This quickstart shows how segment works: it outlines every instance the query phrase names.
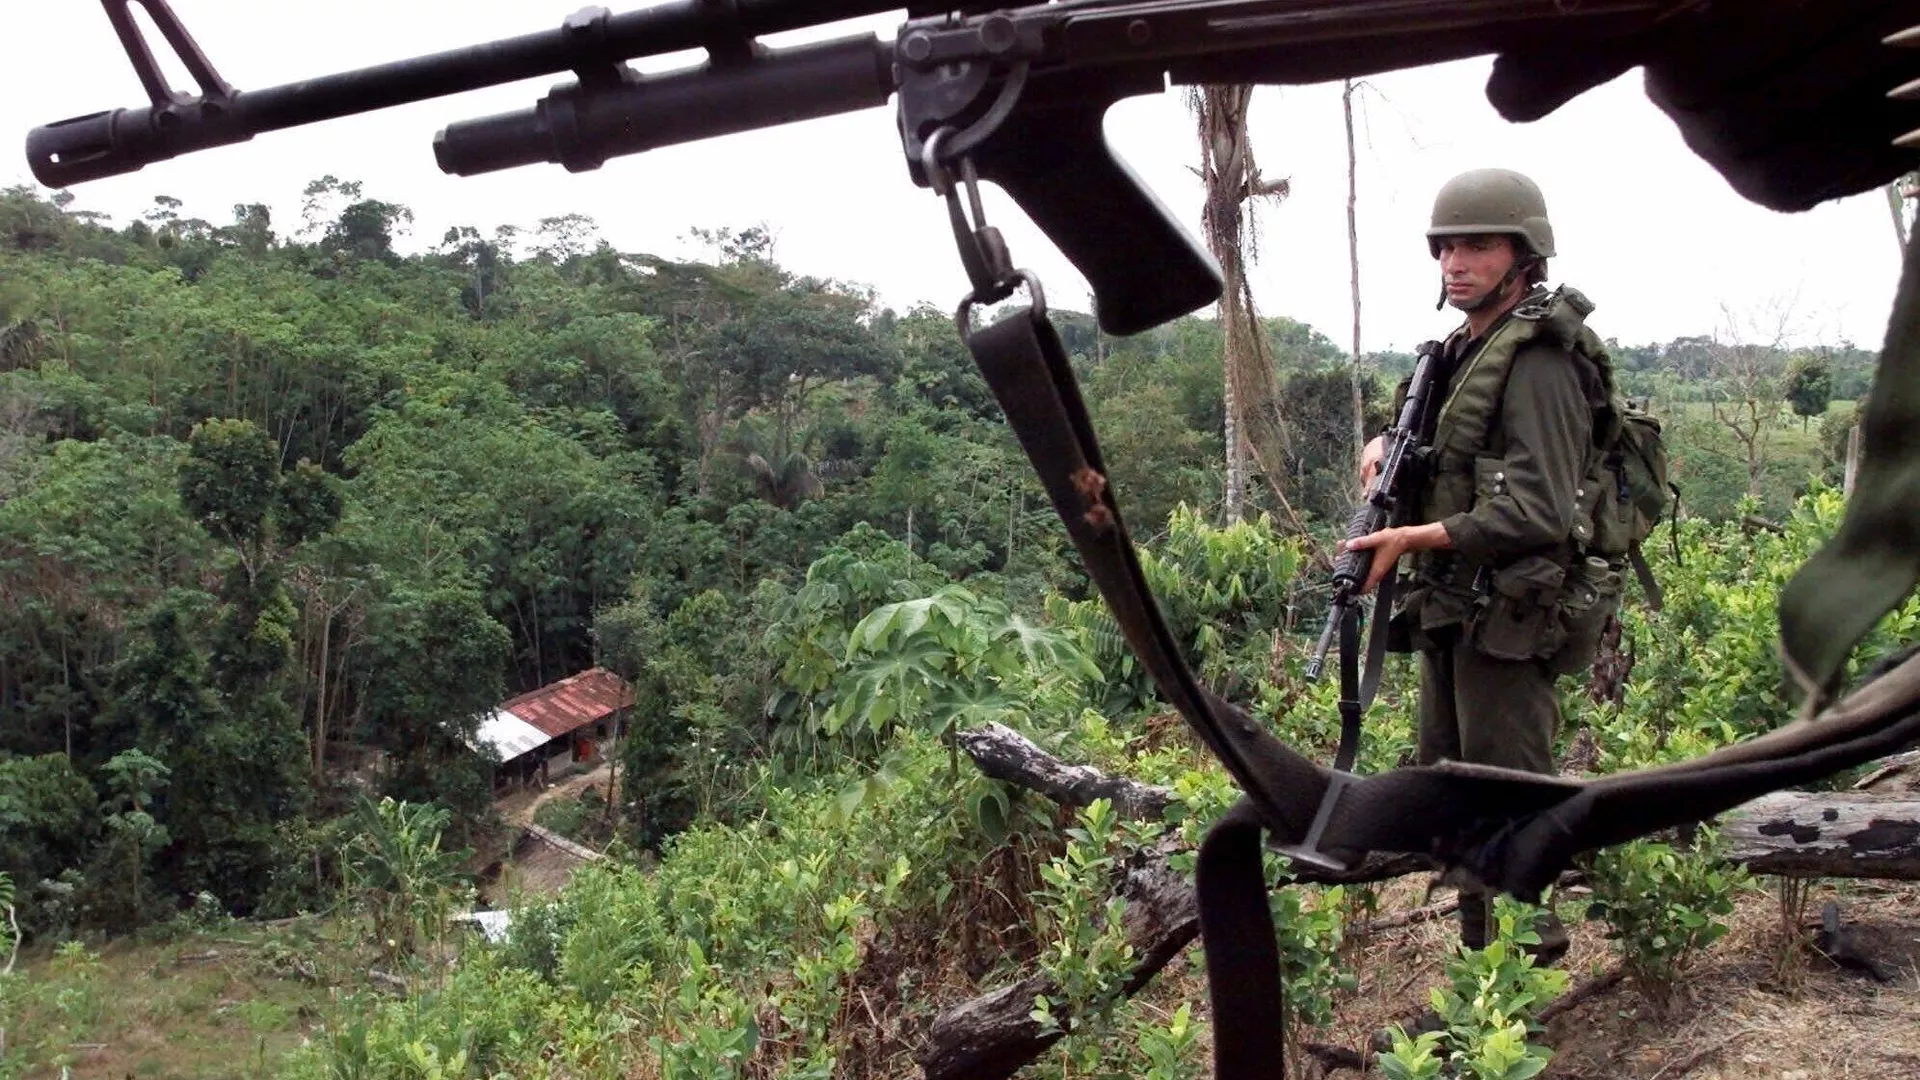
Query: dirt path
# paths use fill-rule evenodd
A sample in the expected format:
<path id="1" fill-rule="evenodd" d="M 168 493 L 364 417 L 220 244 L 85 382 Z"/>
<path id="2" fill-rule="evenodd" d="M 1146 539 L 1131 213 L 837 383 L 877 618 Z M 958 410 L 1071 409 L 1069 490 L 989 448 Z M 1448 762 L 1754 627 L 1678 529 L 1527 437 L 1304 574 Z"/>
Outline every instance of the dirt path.
<path id="1" fill-rule="evenodd" d="M 521 791 L 500 800 L 498 806 L 502 816 L 511 826 L 520 827 L 532 822 L 534 814 L 540 806 L 553 799 L 577 797 L 587 786 L 601 786 L 603 796 L 611 794 L 605 790 L 609 780 L 609 762 L 603 760 L 598 766 L 587 772 L 569 776 L 546 789 Z"/>

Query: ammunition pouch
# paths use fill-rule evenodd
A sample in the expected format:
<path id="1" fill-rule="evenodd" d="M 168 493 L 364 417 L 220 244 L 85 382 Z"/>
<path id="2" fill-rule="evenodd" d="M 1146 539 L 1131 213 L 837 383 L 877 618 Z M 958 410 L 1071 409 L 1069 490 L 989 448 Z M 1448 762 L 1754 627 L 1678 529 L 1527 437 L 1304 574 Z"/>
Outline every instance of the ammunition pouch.
<path id="1" fill-rule="evenodd" d="M 1408 653 L 1432 647 L 1420 625 L 1420 615 L 1432 590 L 1431 586 L 1419 583 L 1416 578 L 1414 584 L 1402 584 L 1400 591 L 1401 602 L 1396 612 L 1392 613 L 1386 632 L 1387 636 L 1386 647 L 1390 653 Z"/>
<path id="2" fill-rule="evenodd" d="M 1567 575 L 1566 568 L 1548 556 L 1536 555 L 1521 558 L 1489 574 L 1489 590 L 1469 622 L 1467 638 L 1474 648 L 1492 658 L 1506 660 L 1537 660 L 1551 657 L 1560 651 L 1568 635 L 1560 617 L 1560 601 Z"/>

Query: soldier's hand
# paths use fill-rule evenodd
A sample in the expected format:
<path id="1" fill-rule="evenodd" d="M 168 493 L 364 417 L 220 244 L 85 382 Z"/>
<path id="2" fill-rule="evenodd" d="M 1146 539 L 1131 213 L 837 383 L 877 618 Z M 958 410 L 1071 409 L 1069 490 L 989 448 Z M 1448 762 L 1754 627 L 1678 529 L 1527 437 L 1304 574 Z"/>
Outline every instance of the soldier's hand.
<path id="1" fill-rule="evenodd" d="M 1920 76 L 1920 48 L 1886 44 L 1884 39 L 1920 22 L 1912 0 L 1851 0 L 1816 4 L 1786 0 L 1747 0 L 1743 3 L 1694 5 L 1640 32 L 1613 38 L 1547 39 L 1510 48 L 1497 56 L 1486 89 L 1489 101 L 1509 121 L 1530 123 L 1582 93 L 1640 65 L 1648 98 L 1677 125 L 1686 143 L 1745 197 L 1775 211 L 1800 211 L 1826 200 L 1873 190 L 1916 166 L 1914 150 L 1893 146 L 1893 140 L 1920 127 L 1920 104 L 1911 93 L 1894 99 L 1889 92 Z"/>
<path id="2" fill-rule="evenodd" d="M 1370 488 L 1383 463 L 1385 451 L 1384 436 L 1377 436 L 1363 448 L 1360 466 L 1360 479 L 1362 486 Z"/>
<path id="3" fill-rule="evenodd" d="M 1392 572 L 1401 556 L 1411 551 L 1451 548 L 1452 540 L 1442 523 L 1434 522 L 1428 524 L 1387 528 L 1340 544 L 1338 551 L 1373 549 L 1374 554 L 1366 581 L 1358 589 L 1358 595 L 1368 594 L 1387 574 Z"/>

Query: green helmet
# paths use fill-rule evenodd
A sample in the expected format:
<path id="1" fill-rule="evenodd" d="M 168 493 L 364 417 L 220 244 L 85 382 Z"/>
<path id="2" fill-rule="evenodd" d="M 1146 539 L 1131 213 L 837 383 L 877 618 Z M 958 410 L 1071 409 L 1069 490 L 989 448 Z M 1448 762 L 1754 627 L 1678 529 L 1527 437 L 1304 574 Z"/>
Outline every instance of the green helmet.
<path id="1" fill-rule="evenodd" d="M 1430 227 L 1427 231 L 1431 255 L 1438 259 L 1440 237 L 1476 234 L 1503 234 L 1517 237 L 1519 245 L 1539 258 L 1552 258 L 1555 254 L 1552 229 L 1541 189 L 1529 178 L 1517 172 L 1501 169 L 1479 169 L 1463 173 L 1446 182 L 1435 198 Z"/>

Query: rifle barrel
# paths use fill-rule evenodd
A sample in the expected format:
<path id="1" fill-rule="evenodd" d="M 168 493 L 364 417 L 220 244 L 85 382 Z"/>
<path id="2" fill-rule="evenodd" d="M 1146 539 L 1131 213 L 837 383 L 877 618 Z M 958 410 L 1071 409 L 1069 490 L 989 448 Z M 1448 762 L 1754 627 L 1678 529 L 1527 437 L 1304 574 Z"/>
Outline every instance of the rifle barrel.
<path id="1" fill-rule="evenodd" d="M 1326 655 L 1331 649 L 1335 634 L 1341 622 L 1345 617 L 1350 601 L 1337 597 L 1330 605 L 1328 616 L 1321 635 L 1305 669 L 1304 676 L 1308 682 L 1317 681 L 1322 671 Z"/>

